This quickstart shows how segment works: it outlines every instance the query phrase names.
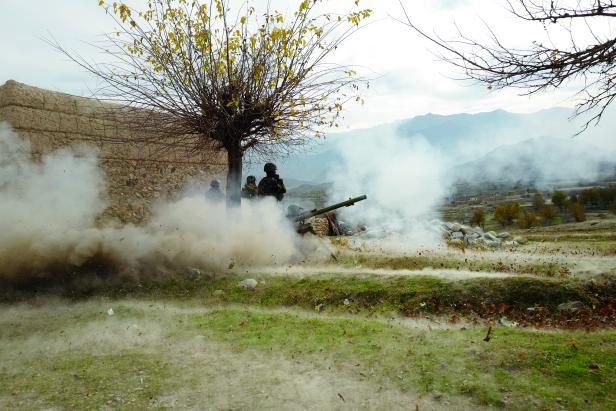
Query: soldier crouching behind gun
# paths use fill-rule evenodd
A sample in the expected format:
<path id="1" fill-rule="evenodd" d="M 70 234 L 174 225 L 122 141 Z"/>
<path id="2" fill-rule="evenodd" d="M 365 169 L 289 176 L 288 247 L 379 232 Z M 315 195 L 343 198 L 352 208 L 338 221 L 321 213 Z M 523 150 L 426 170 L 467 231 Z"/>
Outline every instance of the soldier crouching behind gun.
<path id="1" fill-rule="evenodd" d="M 267 175 L 263 178 L 262 178 L 258 185 L 258 193 L 259 197 L 274 196 L 278 201 L 282 201 L 283 198 L 286 191 L 283 181 L 276 172 L 277 168 L 275 164 L 271 163 L 266 163 L 264 167 L 264 171 Z"/>

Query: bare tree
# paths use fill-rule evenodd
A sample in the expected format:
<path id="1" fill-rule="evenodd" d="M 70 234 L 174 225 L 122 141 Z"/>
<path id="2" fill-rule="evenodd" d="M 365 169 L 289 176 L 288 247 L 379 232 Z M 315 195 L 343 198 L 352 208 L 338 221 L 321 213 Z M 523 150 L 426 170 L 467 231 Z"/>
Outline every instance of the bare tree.
<path id="1" fill-rule="evenodd" d="M 324 127 L 336 126 L 343 104 L 352 99 L 358 100 L 359 80 L 352 68 L 331 63 L 328 58 L 341 43 L 360 27 L 360 23 L 372 13 L 370 9 L 360 9 L 356 0 L 347 14 L 323 14 L 318 11 L 322 0 L 301 0 L 290 18 L 270 9 L 258 13 L 248 0 L 233 11 L 226 0 L 150 0 L 145 10 L 135 10 L 120 1 L 109 4 L 102 0 L 98 2 L 115 21 L 118 27 L 117 32 L 106 35 L 103 44 L 96 46 L 108 63 L 96 64 L 70 52 L 56 42 L 52 44 L 70 58 L 102 81 L 104 87 L 97 91 L 99 97 L 136 109 L 139 114 L 131 122 L 141 130 L 149 130 L 144 140 L 164 148 L 182 146 L 193 152 L 204 153 L 212 147 L 226 151 L 228 160 L 227 201 L 236 205 L 240 200 L 241 172 L 244 155 L 248 152 L 270 158 L 305 143 L 307 138 L 320 135 Z"/>
<path id="2" fill-rule="evenodd" d="M 566 48 L 534 42 L 525 49 L 517 49 L 506 46 L 488 26 L 491 39 L 487 44 L 469 38 L 458 29 L 459 39 L 445 40 L 437 35 L 429 35 L 412 23 L 400 0 L 405 16 L 405 23 L 440 48 L 442 59 L 462 69 L 466 78 L 487 84 L 490 89 L 517 87 L 524 90 L 523 94 L 530 95 L 546 90 L 560 87 L 568 81 L 583 80 L 577 95 L 576 115 L 589 114 L 590 118 L 585 122 L 582 132 L 592 123 L 597 124 L 607 108 L 616 97 L 616 68 L 614 64 L 616 55 L 616 37 L 611 30 L 602 34 L 597 32 L 595 22 L 616 17 L 616 3 L 612 1 L 596 0 L 506 0 L 510 10 L 519 19 L 543 25 L 546 30 L 552 25 L 557 25 L 568 31 L 569 42 Z M 591 35 L 592 40 L 588 43 L 580 39 L 579 29 L 583 26 Z"/>

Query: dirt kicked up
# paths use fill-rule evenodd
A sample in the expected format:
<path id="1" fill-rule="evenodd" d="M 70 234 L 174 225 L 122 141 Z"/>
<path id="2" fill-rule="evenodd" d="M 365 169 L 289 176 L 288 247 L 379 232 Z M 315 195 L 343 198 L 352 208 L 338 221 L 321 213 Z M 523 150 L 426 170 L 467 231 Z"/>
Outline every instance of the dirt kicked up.
<path id="1" fill-rule="evenodd" d="M 3 289 L 0 316 L 0 409 L 390 409 L 451 410 L 501 409 L 524 410 L 607 410 L 616 408 L 616 286 L 613 259 L 604 253 L 616 244 L 608 235 L 577 249 L 579 242 L 560 240 L 557 246 L 538 239 L 518 250 L 484 251 L 449 249 L 396 253 L 337 246 L 338 260 L 325 263 L 306 262 L 269 269 L 233 266 L 215 274 L 194 266 L 165 278 L 146 280 L 147 276 L 119 280 L 110 274 L 80 272 L 64 276 L 64 283 L 31 283 Z M 592 272 L 579 269 L 591 264 L 596 268 Z M 241 286 L 244 279 L 256 280 Z"/>

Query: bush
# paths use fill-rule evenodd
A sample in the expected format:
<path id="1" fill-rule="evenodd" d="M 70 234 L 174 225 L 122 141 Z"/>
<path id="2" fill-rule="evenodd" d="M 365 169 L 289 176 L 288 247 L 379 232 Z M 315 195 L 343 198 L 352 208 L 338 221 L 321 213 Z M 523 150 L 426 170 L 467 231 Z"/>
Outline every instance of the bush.
<path id="1" fill-rule="evenodd" d="M 539 211 L 539 215 L 546 224 L 552 224 L 556 218 L 560 215 L 558 208 L 552 205 L 544 205 Z"/>
<path id="2" fill-rule="evenodd" d="M 495 220 L 499 222 L 503 226 L 510 225 L 514 222 L 512 221 L 517 218 L 519 213 L 520 207 L 519 203 L 515 202 L 501 204 L 495 207 L 494 214 Z"/>
<path id="3" fill-rule="evenodd" d="M 552 204 L 557 207 L 561 210 L 563 210 L 567 204 L 568 200 L 568 197 L 566 193 L 561 191 L 557 191 L 552 194 L 551 201 L 552 199 Z"/>
<path id="4" fill-rule="evenodd" d="M 576 222 L 581 222 L 586 221 L 586 218 L 584 209 L 582 205 L 578 202 L 573 204 L 570 207 L 570 213 L 573 218 Z"/>
<path id="5" fill-rule="evenodd" d="M 580 196 L 581 203 L 594 207 L 598 207 L 600 199 L 600 195 L 599 190 L 595 187 L 592 188 L 583 190 Z"/>
<path id="6" fill-rule="evenodd" d="M 539 211 L 545 204 L 545 200 L 541 194 L 542 193 L 535 193 L 532 199 L 532 203 L 533 207 L 536 211 Z"/>
<path id="7" fill-rule="evenodd" d="M 485 210 L 482 208 L 476 208 L 473 210 L 473 214 L 470 220 L 470 225 L 484 227 L 485 221 Z"/>
<path id="8" fill-rule="evenodd" d="M 518 227 L 522 229 L 528 229 L 537 226 L 539 222 L 539 220 L 536 214 L 526 209 L 522 209 L 519 213 L 518 217 L 516 221 Z"/>

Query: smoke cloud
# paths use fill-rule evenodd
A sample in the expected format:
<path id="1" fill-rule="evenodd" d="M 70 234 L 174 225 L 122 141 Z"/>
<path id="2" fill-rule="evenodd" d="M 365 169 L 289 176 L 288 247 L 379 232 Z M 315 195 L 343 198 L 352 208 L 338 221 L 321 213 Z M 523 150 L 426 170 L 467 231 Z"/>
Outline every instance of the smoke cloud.
<path id="1" fill-rule="evenodd" d="M 359 206 L 343 210 L 341 217 L 355 223 L 367 223 L 371 235 L 383 239 L 389 238 L 394 243 L 403 244 L 407 247 L 429 246 L 438 243 L 438 235 L 430 229 L 428 221 L 434 217 L 438 207 L 447 193 L 445 160 L 437 149 L 429 145 L 425 139 L 405 139 L 393 133 L 385 133 L 378 136 L 366 136 L 361 138 L 344 140 L 340 143 L 342 163 L 333 176 L 333 194 L 329 198 L 334 198 L 341 193 L 367 194 L 368 200 Z"/>
<path id="2" fill-rule="evenodd" d="M 31 158 L 30 143 L 15 136 L 5 124 L 0 130 L 0 244 L 0 280 L 20 281 L 102 263 L 110 266 L 119 273 L 139 276 L 195 267 L 210 270 L 226 270 L 230 267 L 254 266 L 269 266 L 288 263 L 299 256 L 299 240 L 275 201 L 252 202 L 234 210 L 228 210 L 223 203 L 208 202 L 202 194 L 185 195 L 176 201 L 154 205 L 152 218 L 146 226 L 120 225 L 97 226 L 96 218 L 105 208 L 106 182 L 94 152 L 85 147 L 58 150 L 35 161 Z"/>

